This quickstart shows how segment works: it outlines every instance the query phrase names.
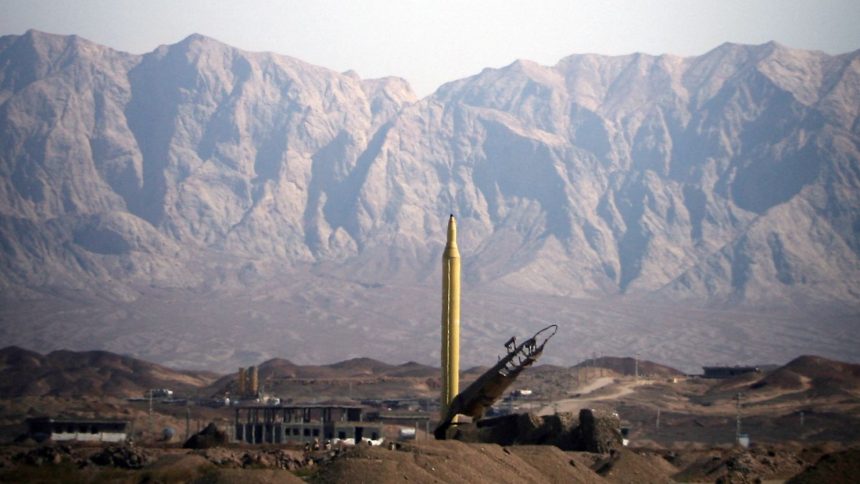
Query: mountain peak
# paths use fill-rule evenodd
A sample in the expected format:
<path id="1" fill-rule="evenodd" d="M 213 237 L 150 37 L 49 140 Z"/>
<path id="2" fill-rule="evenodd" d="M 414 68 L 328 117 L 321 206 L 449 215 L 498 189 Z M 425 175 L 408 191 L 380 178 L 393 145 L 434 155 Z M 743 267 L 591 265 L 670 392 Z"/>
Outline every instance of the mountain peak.
<path id="1" fill-rule="evenodd" d="M 192 33 L 186 37 L 175 44 L 175 45 L 188 46 L 197 45 L 201 45 L 220 46 L 229 47 L 228 45 L 212 37 L 197 33 Z"/>
<path id="2" fill-rule="evenodd" d="M 197 33 L 193 33 L 176 43 L 167 45 L 161 47 L 171 51 L 175 51 L 184 52 L 189 55 L 199 56 L 200 54 L 208 52 L 228 52 L 237 51 L 239 50 L 216 39 Z"/>
<path id="3" fill-rule="evenodd" d="M 27 46 L 36 57 L 40 59 L 46 59 L 55 57 L 70 46 L 83 41 L 80 37 L 60 35 L 48 33 L 33 29 L 27 30 L 23 35 L 17 36 L 16 43 L 19 46 Z"/>
<path id="4" fill-rule="evenodd" d="M 65 43 L 75 39 L 80 38 L 76 35 L 65 35 L 49 33 L 35 29 L 28 29 L 21 37 L 31 41 L 56 42 Z"/>
<path id="5" fill-rule="evenodd" d="M 58 52 L 72 47 L 79 51 L 84 50 L 113 51 L 109 47 L 103 46 L 78 35 L 62 35 L 50 33 L 33 29 L 29 29 L 22 35 L 17 38 L 27 43 L 35 48 L 37 52 L 47 55 L 54 55 Z"/>

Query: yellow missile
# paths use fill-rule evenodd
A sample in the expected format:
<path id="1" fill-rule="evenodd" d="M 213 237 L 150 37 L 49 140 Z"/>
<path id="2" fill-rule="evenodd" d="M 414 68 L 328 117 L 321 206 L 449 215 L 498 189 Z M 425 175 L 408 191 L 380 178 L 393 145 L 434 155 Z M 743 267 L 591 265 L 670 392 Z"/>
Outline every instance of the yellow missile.
<path id="1" fill-rule="evenodd" d="M 449 405 L 459 392 L 460 289 L 460 258 L 456 238 L 456 220 L 452 213 L 449 219 L 447 230 L 447 241 L 443 255 L 442 284 L 442 348 L 441 353 L 442 375 L 441 411 L 442 419 L 446 416 Z"/>

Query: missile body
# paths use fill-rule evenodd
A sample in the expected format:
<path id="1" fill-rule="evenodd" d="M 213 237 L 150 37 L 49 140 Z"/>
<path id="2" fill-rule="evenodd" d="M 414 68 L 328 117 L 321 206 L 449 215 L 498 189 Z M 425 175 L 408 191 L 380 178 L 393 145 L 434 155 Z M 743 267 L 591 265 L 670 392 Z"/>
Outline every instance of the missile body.
<path id="1" fill-rule="evenodd" d="M 443 255 L 442 312 L 442 342 L 441 357 L 442 377 L 441 414 L 443 418 L 447 415 L 449 406 L 459 392 L 460 300 L 460 257 L 456 240 L 456 221 L 452 214 L 449 219 L 447 230 L 447 241 Z"/>

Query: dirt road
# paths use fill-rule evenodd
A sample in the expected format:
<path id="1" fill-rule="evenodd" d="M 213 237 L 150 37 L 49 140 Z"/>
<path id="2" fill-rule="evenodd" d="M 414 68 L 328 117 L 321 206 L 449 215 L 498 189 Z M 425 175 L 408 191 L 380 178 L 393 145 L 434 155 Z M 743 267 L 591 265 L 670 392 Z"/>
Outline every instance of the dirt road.
<path id="1" fill-rule="evenodd" d="M 609 377 L 601 377 L 579 388 L 579 396 L 572 398 L 558 400 L 541 408 L 538 412 L 539 415 L 546 415 L 558 412 L 570 412 L 577 413 L 580 409 L 590 407 L 592 402 L 618 399 L 624 396 L 631 394 L 637 386 L 653 383 L 652 381 L 643 379 L 637 380 L 619 380 Z"/>

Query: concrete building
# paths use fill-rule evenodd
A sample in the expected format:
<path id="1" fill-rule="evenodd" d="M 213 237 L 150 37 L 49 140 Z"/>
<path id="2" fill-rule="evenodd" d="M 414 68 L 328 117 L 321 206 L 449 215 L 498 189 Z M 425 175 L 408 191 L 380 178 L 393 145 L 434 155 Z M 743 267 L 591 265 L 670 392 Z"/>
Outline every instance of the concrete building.
<path id="1" fill-rule="evenodd" d="M 127 429 L 129 424 L 127 421 L 90 419 L 74 419 L 42 417 L 38 418 L 30 418 L 26 420 L 29 436 L 38 442 L 47 440 L 60 441 L 108 442 L 122 442 L 126 440 L 128 435 Z"/>
<path id="2" fill-rule="evenodd" d="M 334 442 L 341 441 L 348 443 L 356 443 L 370 441 L 374 444 L 381 443 L 383 424 L 364 421 L 362 407 L 335 405 L 307 405 L 305 406 L 244 406 L 235 409 L 234 434 L 234 441 L 257 444 L 294 442 L 298 443 L 330 440 Z"/>
<path id="3" fill-rule="evenodd" d="M 418 429 L 423 430 L 428 436 L 430 432 L 429 424 L 430 418 L 430 413 L 399 411 L 374 411 L 367 414 L 368 420 L 388 425 L 401 427 L 400 438 L 404 440 L 404 427 L 411 431 L 411 436 L 406 439 L 415 439 Z"/>
<path id="4" fill-rule="evenodd" d="M 258 367 L 254 366 L 250 366 L 248 370 L 249 375 L 248 379 L 249 379 L 247 386 L 247 393 L 254 396 L 257 396 L 259 389 L 259 372 Z"/>

